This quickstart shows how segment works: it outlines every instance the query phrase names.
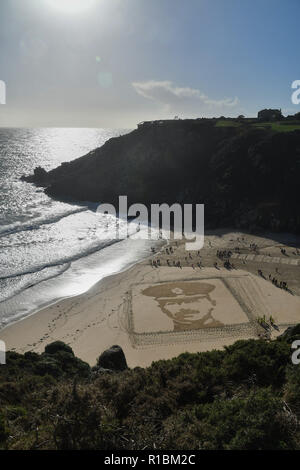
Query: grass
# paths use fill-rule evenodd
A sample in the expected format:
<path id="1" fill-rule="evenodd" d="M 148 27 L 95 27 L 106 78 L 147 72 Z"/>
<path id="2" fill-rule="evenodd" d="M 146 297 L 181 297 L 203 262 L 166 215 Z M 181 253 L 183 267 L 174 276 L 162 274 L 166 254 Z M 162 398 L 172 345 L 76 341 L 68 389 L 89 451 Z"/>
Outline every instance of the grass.
<path id="1" fill-rule="evenodd" d="M 300 130 L 300 122 L 298 121 L 292 122 L 288 122 L 284 121 L 286 122 L 269 122 L 257 123 L 253 124 L 254 127 L 265 128 L 269 128 L 274 131 L 277 132 L 290 132 L 296 130 Z"/>
<path id="2" fill-rule="evenodd" d="M 255 122 L 250 124 L 257 128 L 271 129 L 276 132 L 290 132 L 296 130 L 300 130 L 300 121 L 293 121 L 295 122 L 287 121 L 279 121 L 275 122 Z M 214 127 L 240 127 L 242 123 L 234 120 L 225 120 L 219 119 Z"/>
<path id="3" fill-rule="evenodd" d="M 241 123 L 239 122 L 228 120 L 218 120 L 215 127 L 240 127 L 241 125 Z"/>

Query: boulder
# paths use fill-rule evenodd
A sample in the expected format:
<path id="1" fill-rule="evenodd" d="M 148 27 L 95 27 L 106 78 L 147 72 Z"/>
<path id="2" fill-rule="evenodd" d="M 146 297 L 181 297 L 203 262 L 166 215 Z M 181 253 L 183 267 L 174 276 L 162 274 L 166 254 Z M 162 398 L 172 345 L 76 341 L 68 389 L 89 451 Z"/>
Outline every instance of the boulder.
<path id="1" fill-rule="evenodd" d="M 121 347 L 116 345 L 108 349 L 103 352 L 98 359 L 97 364 L 97 369 L 102 369 L 118 371 L 122 371 L 128 368 L 126 360 L 125 355 Z"/>

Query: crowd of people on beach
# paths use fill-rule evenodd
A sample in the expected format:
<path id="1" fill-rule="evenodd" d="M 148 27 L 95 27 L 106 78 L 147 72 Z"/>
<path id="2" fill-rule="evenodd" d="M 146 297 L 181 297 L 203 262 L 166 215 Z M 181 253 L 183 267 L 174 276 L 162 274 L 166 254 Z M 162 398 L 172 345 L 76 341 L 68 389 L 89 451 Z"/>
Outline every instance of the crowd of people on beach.
<path id="1" fill-rule="evenodd" d="M 233 254 L 231 250 L 217 250 L 216 256 L 221 260 L 223 261 L 223 264 L 224 268 L 229 269 L 227 270 L 235 269 L 235 268 L 234 264 L 230 262 L 230 259 L 232 255 Z M 219 270 L 217 261 L 216 263 L 215 261 L 214 266 L 217 270 L 218 268 Z"/>
<path id="2" fill-rule="evenodd" d="M 226 258 L 230 258 L 232 255 L 233 254 L 231 250 L 217 250 L 217 257 L 221 259 L 222 260 Z"/>
<path id="3" fill-rule="evenodd" d="M 193 262 L 190 266 L 195 270 L 197 266 L 200 269 L 204 268 L 203 267 L 201 259 L 200 250 L 198 250 L 196 256 L 201 260 Z M 180 260 L 173 260 L 171 263 L 171 259 L 167 259 L 166 262 L 167 266 L 172 267 L 170 266 L 176 267 L 182 269 L 182 265 Z M 157 268 L 162 266 L 161 261 L 160 259 L 151 259 L 150 264 L 153 268 Z M 165 249 L 165 253 L 170 256 L 174 254 L 175 252 L 173 246 L 169 246 Z M 185 257 L 185 261 L 188 266 L 190 261 L 195 261 L 191 253 L 189 252 L 188 256 Z M 155 247 L 151 247 L 152 254 L 156 253 Z M 178 247 L 177 241 L 175 244 L 175 248 Z"/>
<path id="4" fill-rule="evenodd" d="M 234 265 L 230 260 L 234 251 L 240 253 L 240 247 L 237 246 L 232 249 L 217 250 L 216 255 L 217 258 L 222 261 L 221 268 L 223 264 L 225 269 L 229 270 L 236 269 Z M 189 252 L 184 258 L 186 264 L 195 270 L 197 268 L 202 269 L 204 267 L 200 251 L 196 253 Z M 277 287 L 285 290 L 291 292 L 286 281 L 279 280 L 271 274 L 269 274 L 268 279 Z M 172 260 L 168 258 L 166 261 L 167 266 L 172 267 L 176 267 L 182 269 L 183 267 L 181 260 Z M 153 259 L 149 262 L 153 268 L 161 267 L 162 264 L 160 259 Z M 165 249 L 165 253 L 170 256 L 175 254 L 173 246 L 169 246 Z M 248 246 L 251 251 L 258 252 L 258 246 L 255 242 L 248 245 Z M 267 279 L 261 269 L 258 269 L 258 275 L 262 278 Z M 280 250 L 283 255 L 288 256 L 286 249 L 281 247 Z M 217 261 L 215 261 L 213 265 L 215 269 L 220 269 Z M 297 247 L 295 254 L 300 255 L 300 252 Z M 277 266 L 275 269 L 277 274 L 280 274 Z M 152 253 L 155 254 L 155 248 L 152 248 Z M 242 260 L 243 264 L 247 264 L 245 260 Z M 174 249 L 178 247 L 177 241 Z M 209 242 L 209 246 L 212 247 L 211 242 Z"/>
<path id="5" fill-rule="evenodd" d="M 228 260 L 227 259 L 224 263 L 224 267 L 229 270 L 234 269 L 235 269 L 235 267 L 233 263 L 232 263 Z"/>
<path id="6" fill-rule="evenodd" d="M 283 289 L 287 291 L 290 291 L 288 287 L 288 286 L 287 282 L 283 281 L 280 281 L 271 274 L 270 273 L 268 277 L 272 284 L 279 288 Z M 265 279 L 267 278 L 264 275 L 262 270 L 258 268 L 258 272 L 259 276 Z M 279 273 L 278 268 L 276 268 L 276 272 Z"/>
<path id="7" fill-rule="evenodd" d="M 271 274 L 269 276 L 269 280 L 271 280 L 272 284 L 273 284 L 277 287 L 283 289 L 287 291 L 289 291 L 288 285 L 287 282 L 283 281 L 278 281 L 278 279 L 274 277 L 273 278 Z"/>

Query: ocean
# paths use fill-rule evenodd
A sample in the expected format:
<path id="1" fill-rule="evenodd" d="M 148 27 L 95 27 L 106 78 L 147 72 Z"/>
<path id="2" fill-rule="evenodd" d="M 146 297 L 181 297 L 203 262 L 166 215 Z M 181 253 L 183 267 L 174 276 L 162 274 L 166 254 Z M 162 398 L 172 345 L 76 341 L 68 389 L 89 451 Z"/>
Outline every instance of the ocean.
<path id="1" fill-rule="evenodd" d="M 21 181 L 20 176 L 31 174 L 36 166 L 40 166 L 48 170 L 54 168 L 63 162 L 75 159 L 102 145 L 110 138 L 129 132 L 121 129 L 78 129 L 64 128 L 21 129 L 1 128 L 0 133 L 0 329 L 61 298 L 79 294 L 86 291 L 101 278 L 123 270 L 139 260 L 148 256 L 153 245 L 150 241 L 128 239 L 116 242 L 114 235 L 114 221 L 108 223 L 106 218 L 96 213 L 97 204 L 59 202 L 48 197 L 42 189 Z"/>

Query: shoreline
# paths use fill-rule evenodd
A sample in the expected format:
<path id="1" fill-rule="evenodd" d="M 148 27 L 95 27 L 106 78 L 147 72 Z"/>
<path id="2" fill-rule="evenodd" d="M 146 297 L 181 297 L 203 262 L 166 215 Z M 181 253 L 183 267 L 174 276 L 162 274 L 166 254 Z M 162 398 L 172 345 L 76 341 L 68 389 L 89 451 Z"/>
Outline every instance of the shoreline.
<path id="1" fill-rule="evenodd" d="M 0 332 L 11 325 L 23 320 L 35 313 L 44 309 L 62 300 L 83 294 L 104 278 L 113 274 L 117 274 L 152 255 L 150 248 L 151 243 L 159 250 L 164 243 L 163 240 L 149 242 L 145 240 L 137 240 L 135 244 L 130 237 L 114 243 L 110 243 L 98 250 L 94 252 L 76 259 L 64 270 L 39 281 L 33 285 L 23 289 L 0 302 Z"/>
<path id="2" fill-rule="evenodd" d="M 234 259 L 235 269 L 229 270 L 224 268 L 218 259 L 218 270 L 214 265 L 216 258 L 216 251 L 236 242 L 239 238 L 238 233 L 228 232 L 207 236 L 205 245 L 199 259 L 195 252 L 186 252 L 183 241 L 177 242 L 178 246 L 172 241 L 162 246 L 159 251 L 137 262 L 121 271 L 102 278 L 85 293 L 62 299 L 34 312 L 29 316 L 5 327 L 0 332 L 0 339 L 5 341 L 7 349 L 23 353 L 27 351 L 43 352 L 46 345 L 57 340 L 63 341 L 71 346 L 76 356 L 93 365 L 104 350 L 117 343 L 123 348 L 129 367 L 148 367 L 153 361 L 171 358 L 185 352 L 197 352 L 223 348 L 239 339 L 258 338 L 261 333 L 254 319 L 266 313 L 275 317 L 279 329 L 273 331 L 271 336 L 275 337 L 289 325 L 300 323 L 299 271 L 298 266 L 282 264 L 280 268 L 284 277 L 295 278 L 294 295 L 277 288 L 269 281 L 257 275 L 257 268 L 275 270 L 276 264 L 249 261 Z M 219 321 L 220 328 L 201 328 L 184 331 L 172 331 L 170 320 L 157 309 L 157 304 L 142 296 L 141 287 L 152 286 L 163 283 L 194 283 L 197 281 L 214 283 L 216 296 L 215 318 Z M 277 256 L 281 242 L 258 236 L 242 234 L 248 239 L 241 244 L 246 252 L 246 245 L 254 242 L 260 244 L 260 252 L 272 251 Z M 239 295 L 245 288 L 254 291 L 253 318 L 247 319 L 240 307 Z M 150 260 L 160 259 L 160 266 L 152 267 Z M 128 324 L 130 307 L 132 311 L 133 328 Z M 174 247 L 174 255 L 165 253 L 170 246 Z M 180 259 L 181 269 L 172 265 Z M 200 258 L 204 267 L 197 267 Z M 188 258 L 191 253 L 192 261 Z"/>
<path id="3" fill-rule="evenodd" d="M 86 294 L 97 286 L 106 279 L 112 278 L 129 270 L 136 265 L 137 265 L 154 257 L 161 252 L 162 248 L 156 252 L 140 260 L 136 261 L 129 265 L 114 273 L 105 276 L 98 280 L 91 286 L 85 291 L 78 294 L 74 294 L 60 297 L 54 300 L 49 303 L 43 304 L 38 307 L 34 309 L 23 317 L 15 320 L 1 328 L 0 329 L 0 338 L 2 332 L 6 330 L 7 328 L 12 327 L 17 324 L 41 312 L 46 309 L 50 308 L 63 301 L 79 297 Z M 48 281 L 48 279 L 39 282 L 35 286 Z M 53 278 L 57 279 L 60 275 L 58 275 Z M 167 241 L 163 246 L 168 245 Z"/>

